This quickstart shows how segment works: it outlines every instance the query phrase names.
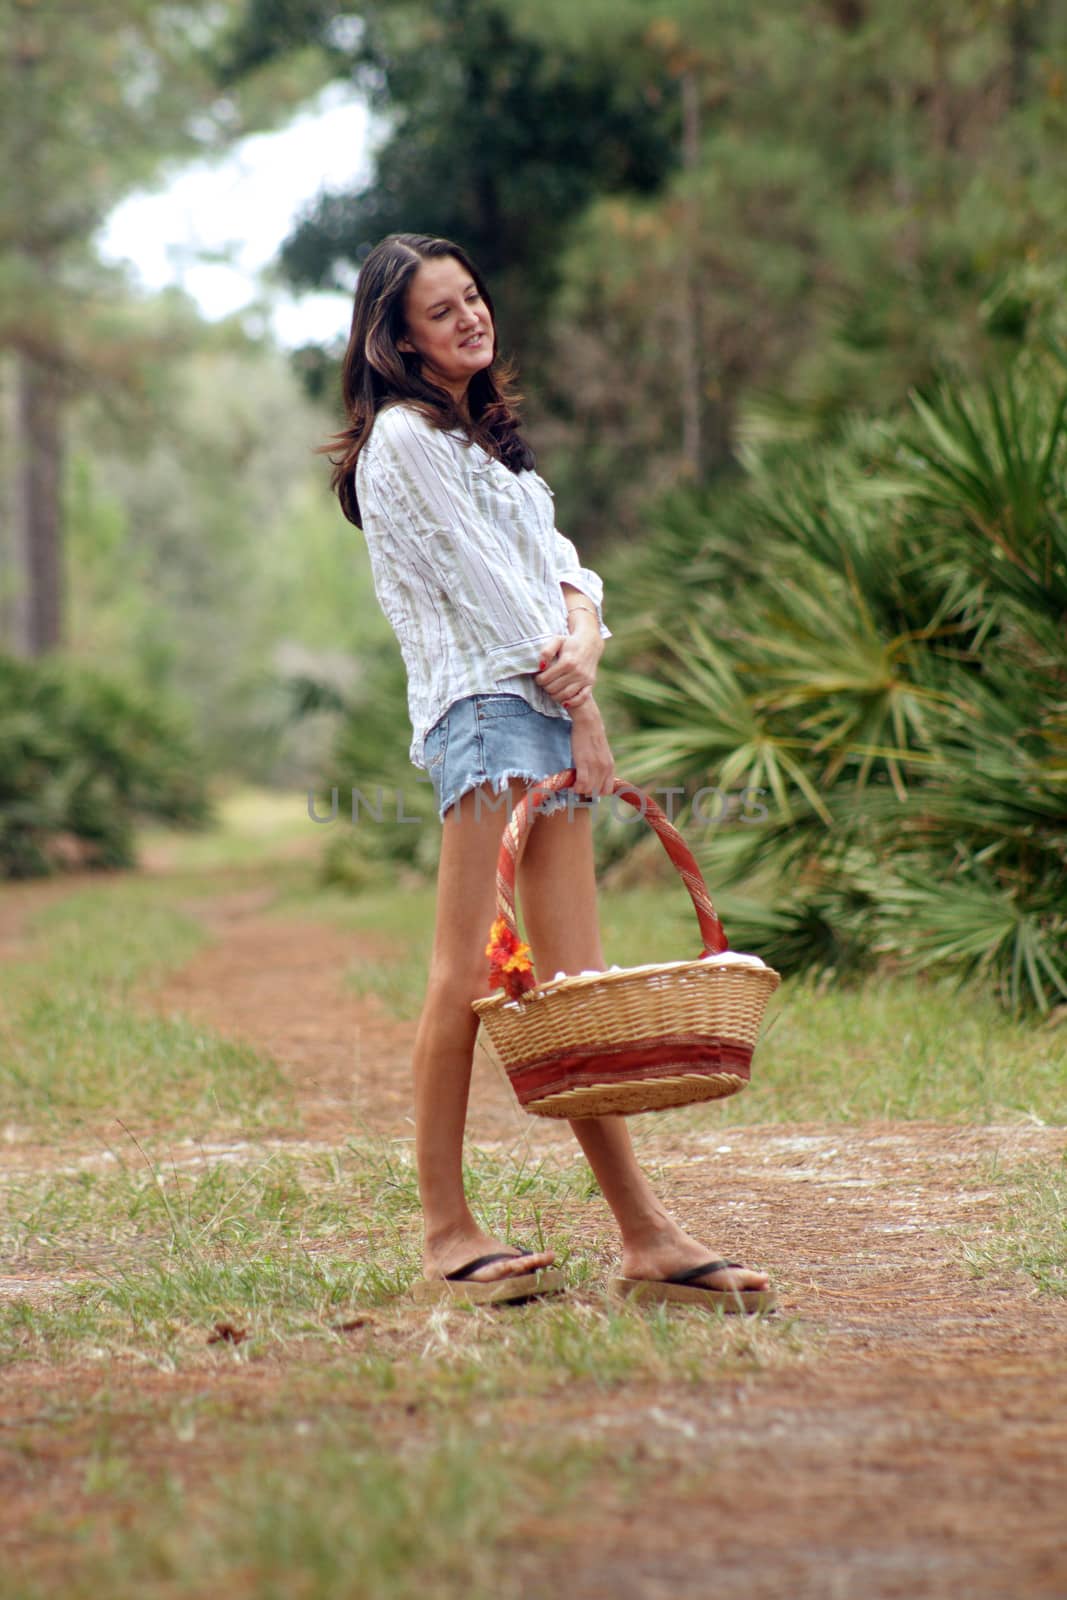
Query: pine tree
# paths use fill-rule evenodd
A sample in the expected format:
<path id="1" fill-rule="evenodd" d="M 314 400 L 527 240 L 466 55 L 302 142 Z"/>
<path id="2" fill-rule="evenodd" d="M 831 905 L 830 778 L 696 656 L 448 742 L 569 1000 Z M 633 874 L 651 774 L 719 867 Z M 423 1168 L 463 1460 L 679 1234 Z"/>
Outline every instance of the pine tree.
<path id="1" fill-rule="evenodd" d="M 231 0 L 207 9 L 197 4 L 160 5 L 146 0 L 0 0 L 0 165 L 6 176 L 0 192 L 0 392 L 5 400 L 4 501 L 11 517 L 8 542 L 0 551 L 0 628 L 14 649 L 33 656 L 59 645 L 63 631 L 61 491 L 65 405 L 88 386 L 130 383 L 137 339 L 151 340 L 150 331 L 125 329 L 116 309 L 116 274 L 104 271 L 93 256 L 92 236 L 119 197 L 156 177 L 165 161 L 217 152 L 238 134 L 273 119 L 316 84 L 314 71 L 290 72 L 269 96 L 253 86 L 240 102 L 220 90 L 221 65 L 243 6 Z"/>

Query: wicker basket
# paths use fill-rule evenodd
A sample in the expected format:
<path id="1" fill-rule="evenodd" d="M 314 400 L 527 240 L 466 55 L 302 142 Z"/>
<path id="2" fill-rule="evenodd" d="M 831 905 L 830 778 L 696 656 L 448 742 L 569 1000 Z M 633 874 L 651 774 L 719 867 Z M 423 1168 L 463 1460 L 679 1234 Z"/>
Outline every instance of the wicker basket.
<path id="1" fill-rule="evenodd" d="M 501 993 L 472 1003 L 501 1059 L 521 1106 L 530 1114 L 569 1118 L 631 1114 L 724 1097 L 745 1087 L 766 1004 L 781 979 L 770 967 L 717 965 L 710 957 L 726 952 L 728 944 L 697 865 L 687 845 L 656 803 L 640 789 L 619 779 L 612 793 L 635 807 L 656 831 L 691 896 L 704 944 L 704 957 L 583 976 L 570 976 L 534 987 L 514 1000 Z M 574 768 L 542 781 L 518 802 L 502 839 L 497 874 L 497 909 L 510 935 L 516 936 L 515 874 L 541 796 L 574 785 Z"/>

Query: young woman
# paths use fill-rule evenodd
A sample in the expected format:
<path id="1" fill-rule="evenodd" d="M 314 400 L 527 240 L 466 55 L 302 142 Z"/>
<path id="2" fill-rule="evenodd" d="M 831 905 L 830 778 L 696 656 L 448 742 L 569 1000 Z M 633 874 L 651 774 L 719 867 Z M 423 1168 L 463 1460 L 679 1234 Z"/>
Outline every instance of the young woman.
<path id="1" fill-rule="evenodd" d="M 480 1228 L 465 1199 L 462 1151 L 477 1020 L 470 1003 L 487 992 L 486 938 L 495 914 L 495 870 L 509 805 L 532 782 L 573 766 L 580 795 L 610 793 L 614 762 L 593 692 L 604 639 L 601 579 L 581 564 L 573 544 L 555 529 L 552 498 L 519 427 L 509 373 L 497 361 L 495 317 L 486 284 L 463 250 L 447 240 L 404 234 L 383 239 L 360 267 L 342 382 L 348 426 L 333 443 L 333 482 L 346 517 L 365 531 L 378 599 L 397 636 L 407 670 L 412 762 L 431 776 L 442 821 L 434 945 L 414 1051 L 415 1145 L 424 1223 L 422 1298 L 516 1299 L 562 1287 L 552 1253 L 512 1250 Z M 624 1277 L 656 1284 L 685 1282 L 728 1311 L 772 1305 L 767 1274 L 723 1261 L 670 1217 L 638 1165 L 623 1118 L 589 1118 L 570 1123 L 620 1227 Z M 519 867 L 518 891 L 537 973 L 602 968 L 589 811 L 553 794 L 540 808 Z"/>

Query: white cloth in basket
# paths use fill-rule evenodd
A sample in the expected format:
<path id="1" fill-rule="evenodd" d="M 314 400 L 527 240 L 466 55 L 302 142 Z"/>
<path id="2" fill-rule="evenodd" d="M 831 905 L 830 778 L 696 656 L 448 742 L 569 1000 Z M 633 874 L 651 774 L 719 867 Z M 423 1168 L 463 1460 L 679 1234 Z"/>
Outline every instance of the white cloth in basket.
<path id="1" fill-rule="evenodd" d="M 698 958 L 714 966 L 740 966 L 752 968 L 764 968 L 766 964 L 756 955 L 728 950 L 717 954 L 710 954 Z M 616 972 L 623 970 L 633 973 L 645 971 L 658 971 L 689 964 L 685 959 L 675 961 L 645 964 L 623 969 L 615 964 L 606 969 L 583 969 L 577 976 L 601 976 L 603 971 Z M 573 975 L 558 970 L 551 981 L 556 982 Z"/>

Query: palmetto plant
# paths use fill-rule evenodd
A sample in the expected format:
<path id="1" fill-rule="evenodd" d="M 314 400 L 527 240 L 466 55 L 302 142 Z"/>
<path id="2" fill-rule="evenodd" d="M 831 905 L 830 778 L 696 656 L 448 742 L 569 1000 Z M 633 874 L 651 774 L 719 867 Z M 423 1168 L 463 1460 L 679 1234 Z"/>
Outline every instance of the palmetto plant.
<path id="1" fill-rule="evenodd" d="M 764 789 L 771 816 L 761 827 L 714 827 L 701 844 L 710 879 L 731 897 L 731 932 L 788 969 L 892 960 L 899 966 L 948 968 L 992 984 L 1009 1007 L 1046 1009 L 1067 998 L 1067 384 L 1051 358 L 969 389 L 947 381 L 902 416 L 791 460 L 788 451 L 752 460 L 743 496 L 750 535 L 738 566 L 742 581 L 705 589 L 691 582 L 694 566 L 715 570 L 725 551 L 713 508 L 705 517 L 704 546 L 679 565 L 674 608 L 687 622 L 670 632 L 645 614 L 642 657 L 609 680 L 633 727 L 617 744 L 621 768 L 638 779 Z"/>
<path id="2" fill-rule="evenodd" d="M 947 537 L 947 554 L 957 557 L 974 578 L 984 580 L 1025 609 L 1061 622 L 1067 615 L 1067 505 L 1063 493 L 1064 442 L 1067 417 L 1067 384 L 1054 395 L 1035 373 L 1027 378 L 1011 375 L 1001 384 L 988 384 L 979 401 L 945 383 L 931 402 L 916 398 L 913 402 L 925 433 L 912 442 L 919 464 L 911 474 L 902 475 L 900 486 L 934 515 Z"/>

